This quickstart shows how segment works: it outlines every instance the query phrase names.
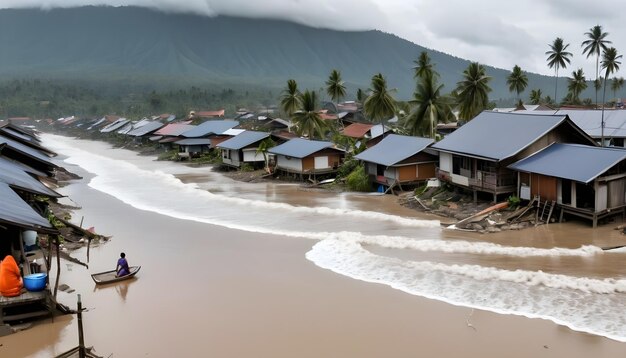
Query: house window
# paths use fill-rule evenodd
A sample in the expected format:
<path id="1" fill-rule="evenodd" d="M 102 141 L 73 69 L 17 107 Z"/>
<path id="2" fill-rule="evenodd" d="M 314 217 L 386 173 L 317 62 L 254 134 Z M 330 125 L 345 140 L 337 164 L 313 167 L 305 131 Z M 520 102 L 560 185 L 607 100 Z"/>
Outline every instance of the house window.
<path id="1" fill-rule="evenodd" d="M 460 175 L 471 178 L 475 177 L 474 176 L 473 164 L 474 160 L 473 158 L 456 156 L 453 156 L 452 171 L 453 174 Z"/>
<path id="2" fill-rule="evenodd" d="M 231 155 L 230 150 L 223 150 L 223 159 L 231 159 Z"/>

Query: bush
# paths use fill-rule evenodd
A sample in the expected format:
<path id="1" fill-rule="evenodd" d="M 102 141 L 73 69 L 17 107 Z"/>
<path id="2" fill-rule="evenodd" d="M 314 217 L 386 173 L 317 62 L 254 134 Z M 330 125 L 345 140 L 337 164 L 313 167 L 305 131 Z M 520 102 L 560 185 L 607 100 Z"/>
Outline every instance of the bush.
<path id="1" fill-rule="evenodd" d="M 254 167 L 249 163 L 242 163 L 240 169 L 243 172 L 250 172 L 254 171 Z"/>
<path id="2" fill-rule="evenodd" d="M 338 169 L 337 173 L 337 177 L 342 178 L 344 178 L 351 174 L 359 165 L 359 161 L 355 159 L 349 159 L 351 160 L 346 160 Z"/>
<path id="3" fill-rule="evenodd" d="M 509 203 L 509 208 L 513 209 L 517 208 L 520 204 L 521 200 L 518 196 L 512 196 L 514 195 L 507 197 L 508 205 Z"/>
<path id="4" fill-rule="evenodd" d="M 365 169 L 363 165 L 359 165 L 346 177 L 346 183 L 349 189 L 353 191 L 360 191 L 365 192 L 370 191 L 371 186 L 370 185 L 368 176 L 365 172 Z"/>

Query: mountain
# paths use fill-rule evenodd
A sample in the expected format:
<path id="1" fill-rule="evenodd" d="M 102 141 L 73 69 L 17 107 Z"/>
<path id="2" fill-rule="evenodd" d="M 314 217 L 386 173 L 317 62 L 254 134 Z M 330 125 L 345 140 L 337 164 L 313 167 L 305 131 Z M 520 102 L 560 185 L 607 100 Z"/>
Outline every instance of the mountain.
<path id="1" fill-rule="evenodd" d="M 134 7 L 81 7 L 46 11 L 31 9 L 0 9 L 0 78 L 56 78 L 111 82 L 122 86 L 140 82 L 146 84 L 202 84 L 216 87 L 230 85 L 281 89 L 289 78 L 295 78 L 301 88 L 320 89 L 332 69 L 338 69 L 353 94 L 357 88 L 368 88 L 371 77 L 380 72 L 386 77 L 389 87 L 398 88 L 398 99 L 409 99 L 415 87 L 412 68 L 420 52 L 427 50 L 441 75 L 445 93 L 452 90 L 469 62 L 437 51 L 427 49 L 393 35 L 377 31 L 341 31 L 313 28 L 285 21 L 228 17 L 206 17 L 194 15 L 170 14 Z M 488 67 L 488 74 L 493 77 L 491 99 L 513 98 L 506 85 L 507 70 Z M 545 94 L 553 93 L 555 80 L 551 77 L 529 74 L 529 84 L 524 97 L 534 88 L 541 88 Z M 558 84 L 564 96 L 566 86 L 564 81 Z"/>

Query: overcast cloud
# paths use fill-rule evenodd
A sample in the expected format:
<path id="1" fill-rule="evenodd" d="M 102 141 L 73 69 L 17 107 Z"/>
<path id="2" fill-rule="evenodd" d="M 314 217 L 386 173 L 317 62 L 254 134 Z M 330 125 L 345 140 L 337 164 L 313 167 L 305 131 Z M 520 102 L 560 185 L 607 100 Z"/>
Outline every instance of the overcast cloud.
<path id="1" fill-rule="evenodd" d="M 58 7 L 72 7 L 86 5 L 109 5 L 114 6 L 129 5 L 142 6 L 169 12 L 193 13 L 210 16 L 223 15 L 285 19 L 312 26 L 344 30 L 377 29 L 392 33 L 425 47 L 435 49 L 455 56 L 501 68 L 510 69 L 516 64 L 528 71 L 552 75 L 553 71 L 547 68 L 545 59 L 549 44 L 558 36 L 571 45 L 567 49 L 574 54 L 571 65 L 563 73 L 569 74 L 576 68 L 583 68 L 588 78 L 595 78 L 595 61 L 582 55 L 580 43 L 585 40 L 584 33 L 597 24 L 601 24 L 619 53 L 626 53 L 626 17 L 623 13 L 620 0 L 520 0 L 513 2 L 498 0 L 264 0 L 25 0 L 0 0 L 0 8 L 16 8 L 33 7 L 47 9 Z M 626 71 L 621 69 L 617 75 L 623 75 Z M 626 68 L 626 59 L 622 67 Z"/>

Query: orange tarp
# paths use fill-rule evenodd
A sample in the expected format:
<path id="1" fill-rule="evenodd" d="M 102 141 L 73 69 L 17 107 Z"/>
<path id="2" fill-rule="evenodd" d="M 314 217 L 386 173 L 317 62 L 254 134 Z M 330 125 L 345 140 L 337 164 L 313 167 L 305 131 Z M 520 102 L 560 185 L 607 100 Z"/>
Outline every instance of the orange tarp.
<path id="1" fill-rule="evenodd" d="M 7 255 L 4 259 L 0 264 L 0 293 L 2 296 L 9 297 L 18 296 L 20 295 L 20 291 L 23 287 L 23 283 L 18 266 L 15 260 L 12 255 Z"/>

